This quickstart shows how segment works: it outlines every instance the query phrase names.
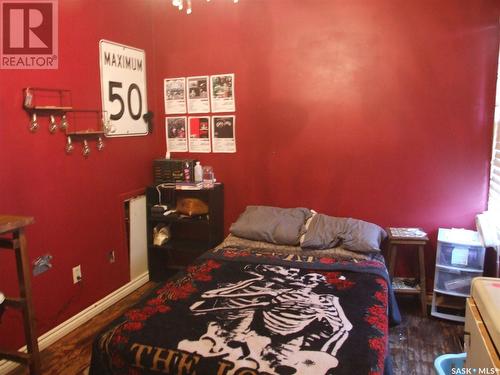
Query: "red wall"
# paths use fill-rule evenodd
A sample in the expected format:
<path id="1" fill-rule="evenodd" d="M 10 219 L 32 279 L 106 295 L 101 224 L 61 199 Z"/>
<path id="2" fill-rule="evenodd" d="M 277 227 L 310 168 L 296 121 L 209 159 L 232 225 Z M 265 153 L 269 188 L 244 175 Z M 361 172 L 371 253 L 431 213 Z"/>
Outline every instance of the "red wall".
<path id="1" fill-rule="evenodd" d="M 125 246 L 123 199 L 151 182 L 151 160 L 157 156 L 160 149 L 162 131 L 149 136 L 107 139 L 104 151 L 98 152 L 95 148 L 95 141 L 90 142 L 92 151 L 88 160 L 82 156 L 80 144 L 76 144 L 73 155 L 66 155 L 64 149 L 66 140 L 62 132 L 53 135 L 49 134 L 47 118 L 41 118 L 39 131 L 34 134 L 28 131 L 29 118 L 22 108 L 22 87 L 68 88 L 72 91 L 73 106 L 81 108 L 101 108 L 99 68 L 99 39 L 106 39 L 144 49 L 147 55 L 149 102 L 154 104 L 154 58 L 151 26 L 152 2 L 129 0 L 59 0 L 59 70 L 0 70 L 0 152 L 2 159 L 0 166 L 0 213 L 35 216 L 36 223 L 27 229 L 29 255 L 31 260 L 45 253 L 53 255 L 53 269 L 33 278 L 33 291 L 37 325 L 40 333 L 44 333 L 120 287 L 129 281 L 128 252 Z M 17 348 L 23 345 L 20 314 L 7 312 L 0 327 L 0 346 Z M 15 270 L 12 254 L 0 250 L 0 289 L 6 294 L 17 293 Z M 82 266 L 83 282 L 75 286 L 72 281 L 72 268 L 78 264 Z M 106 253 L 112 249 L 116 251 L 116 263 L 109 264 Z"/>
<path id="2" fill-rule="evenodd" d="M 474 227 L 474 215 L 485 209 L 492 137 L 493 112 L 499 41 L 498 10 L 496 1 L 329 1 L 256 1 L 196 3 L 190 16 L 171 10 L 167 23 L 159 12 L 155 18 L 156 52 L 159 78 L 225 73 L 235 73 L 237 154 L 173 154 L 177 156 L 199 158 L 203 164 L 212 164 L 218 179 L 226 184 L 226 228 L 248 204 L 265 204 L 281 206 L 306 206 L 332 215 L 357 217 L 386 226 L 420 226 L 430 233 L 433 243 L 427 249 L 428 274 L 432 278 L 436 235 L 439 227 Z M 162 97 L 158 96 L 157 108 L 162 108 Z M 162 84 L 159 79 L 155 84 L 159 93 Z"/>
<path id="3" fill-rule="evenodd" d="M 180 157 L 194 157 L 214 166 L 217 178 L 226 184 L 226 228 L 248 204 L 309 207 L 332 215 L 357 217 L 383 225 L 421 225 L 435 238 L 438 227 L 473 227 L 474 215 L 485 208 L 492 129 L 498 43 L 498 12 L 493 1 L 306 1 L 242 1 L 236 6 L 229 1 L 195 2 L 192 16 L 179 13 L 165 1 L 109 0 L 61 0 L 59 6 L 60 58 L 58 71 L 0 71 L 0 177 L 0 212 L 34 216 L 37 222 L 27 230 L 30 259 L 49 252 L 54 256 L 54 268 L 32 280 L 39 332 L 44 333 L 129 281 L 123 229 L 122 201 L 151 182 L 151 160 L 164 153 L 163 78 L 204 74 L 235 73 L 237 154 L 174 154 Z M 109 139 L 102 154 L 94 150 L 88 159 L 81 157 L 78 145 L 73 156 L 64 155 L 64 134 L 50 135 L 45 125 L 34 135 L 27 130 L 28 117 L 21 108 L 23 87 L 32 86 L 71 88 L 75 107 L 100 107 L 98 40 L 107 39 L 147 50 L 149 107 L 156 113 L 156 129 L 151 136 Z M 16 348 L 22 344 L 19 315 L 9 312 L 0 326 L 0 345 Z M 0 289 L 8 294 L 16 292 L 14 264 L 9 254 L 0 251 Z M 83 284 L 72 285 L 71 267 L 82 264 Z M 105 255 L 111 248 L 117 252 L 117 262 L 109 265 Z M 430 275 L 435 250 L 430 245 L 427 251 Z"/>

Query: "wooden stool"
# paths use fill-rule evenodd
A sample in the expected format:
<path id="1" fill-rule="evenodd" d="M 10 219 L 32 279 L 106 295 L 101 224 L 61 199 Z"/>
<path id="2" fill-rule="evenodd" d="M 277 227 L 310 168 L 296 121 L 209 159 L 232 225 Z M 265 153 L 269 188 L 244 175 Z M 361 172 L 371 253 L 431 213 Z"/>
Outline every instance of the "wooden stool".
<path id="1" fill-rule="evenodd" d="M 411 294 L 420 295 L 421 309 L 423 317 L 427 315 L 426 283 L 424 253 L 424 248 L 429 240 L 425 232 L 419 228 L 387 228 L 388 240 L 389 273 L 393 282 L 393 289 L 396 294 Z M 411 246 L 418 247 L 419 271 L 419 285 L 416 281 L 412 284 L 404 283 L 400 280 L 410 280 L 406 278 L 400 279 L 394 276 L 394 272 L 398 248 L 401 246 Z"/>
<path id="2" fill-rule="evenodd" d="M 37 338 L 35 328 L 34 315 L 32 301 L 30 274 L 30 266 L 27 253 L 26 242 L 24 227 L 34 222 L 34 217 L 24 217 L 0 215 L 0 235 L 9 235 L 0 237 L 0 248 L 15 250 L 18 281 L 19 282 L 20 298 L 8 298 L 3 302 L 7 306 L 17 308 L 22 310 L 23 316 L 24 331 L 27 348 L 27 353 L 16 351 L 0 351 L 0 359 L 17 362 L 29 366 L 30 374 L 41 374 L 40 359 Z"/>

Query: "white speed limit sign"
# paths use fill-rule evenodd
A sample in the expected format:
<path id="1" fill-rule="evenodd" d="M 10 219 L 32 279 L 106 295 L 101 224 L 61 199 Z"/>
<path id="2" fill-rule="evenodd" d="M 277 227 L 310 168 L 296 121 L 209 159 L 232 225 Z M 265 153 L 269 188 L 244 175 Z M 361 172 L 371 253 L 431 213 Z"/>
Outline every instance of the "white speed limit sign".
<path id="1" fill-rule="evenodd" d="M 139 49 L 104 40 L 100 40 L 101 97 L 106 120 L 109 120 L 109 128 L 106 135 L 110 137 L 121 136 L 135 136 L 148 134 L 148 123 L 144 120 L 143 115 L 148 112 L 147 105 L 146 72 L 146 62 L 144 50 Z"/>

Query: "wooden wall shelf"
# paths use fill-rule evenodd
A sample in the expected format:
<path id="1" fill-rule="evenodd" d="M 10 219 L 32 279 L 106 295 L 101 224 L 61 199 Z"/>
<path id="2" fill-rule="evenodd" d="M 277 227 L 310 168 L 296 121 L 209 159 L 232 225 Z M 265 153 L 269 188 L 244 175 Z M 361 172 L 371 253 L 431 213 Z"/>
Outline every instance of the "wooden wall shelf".
<path id="1" fill-rule="evenodd" d="M 66 135 L 78 137 L 79 136 L 86 137 L 84 136 L 92 137 L 96 137 L 104 135 L 106 133 L 103 131 L 77 131 L 73 132 L 66 132 Z"/>
<path id="2" fill-rule="evenodd" d="M 39 126 L 39 121 L 38 116 L 49 117 L 49 130 L 51 134 L 55 134 L 58 128 L 64 132 L 66 136 L 66 145 L 65 149 L 67 154 L 71 154 L 74 148 L 72 142 L 77 141 L 82 143 L 83 156 L 88 157 L 90 153 L 90 149 L 88 140 L 96 140 L 96 147 L 99 152 L 104 148 L 103 136 L 107 134 L 109 130 L 106 125 L 106 112 L 99 109 L 94 109 L 74 108 L 71 103 L 71 91 L 65 89 L 29 87 L 22 90 L 24 94 L 23 107 L 30 117 L 29 130 L 32 132 L 36 132 Z M 96 121 L 95 125 L 83 130 L 76 130 L 75 123 L 77 118 L 80 120 L 86 113 L 95 115 L 91 121 Z M 90 119 L 87 117 L 82 119 L 86 121 Z M 73 114 L 69 119 L 68 114 Z"/>
<path id="3" fill-rule="evenodd" d="M 51 112 L 64 113 L 72 111 L 73 109 L 72 107 L 68 107 L 50 106 L 35 106 L 33 107 L 24 107 L 25 110 L 31 112 Z"/>

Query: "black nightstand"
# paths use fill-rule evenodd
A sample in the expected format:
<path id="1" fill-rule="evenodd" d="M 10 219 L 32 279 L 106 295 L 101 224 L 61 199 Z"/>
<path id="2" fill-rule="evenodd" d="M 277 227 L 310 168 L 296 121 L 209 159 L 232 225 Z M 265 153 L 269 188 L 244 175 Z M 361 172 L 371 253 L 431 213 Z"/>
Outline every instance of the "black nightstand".
<path id="1" fill-rule="evenodd" d="M 224 207 L 224 201 L 223 197 L 224 189 L 222 183 L 216 183 L 213 189 L 187 190 L 177 190 L 171 187 L 160 187 L 160 192 L 153 186 L 146 188 L 147 208 L 147 225 L 148 265 L 150 277 L 153 281 L 161 281 L 166 279 L 178 270 L 183 268 L 193 261 L 198 256 L 221 243 L 223 239 Z M 175 209 L 177 200 L 182 198 L 195 198 L 199 199 L 208 205 L 208 214 L 188 217 L 176 214 L 164 215 L 160 212 L 152 210 L 153 206 L 159 204 L 166 205 L 170 209 Z M 163 224 L 169 226 L 170 236 L 169 240 L 160 246 L 154 245 L 154 228 Z"/>

